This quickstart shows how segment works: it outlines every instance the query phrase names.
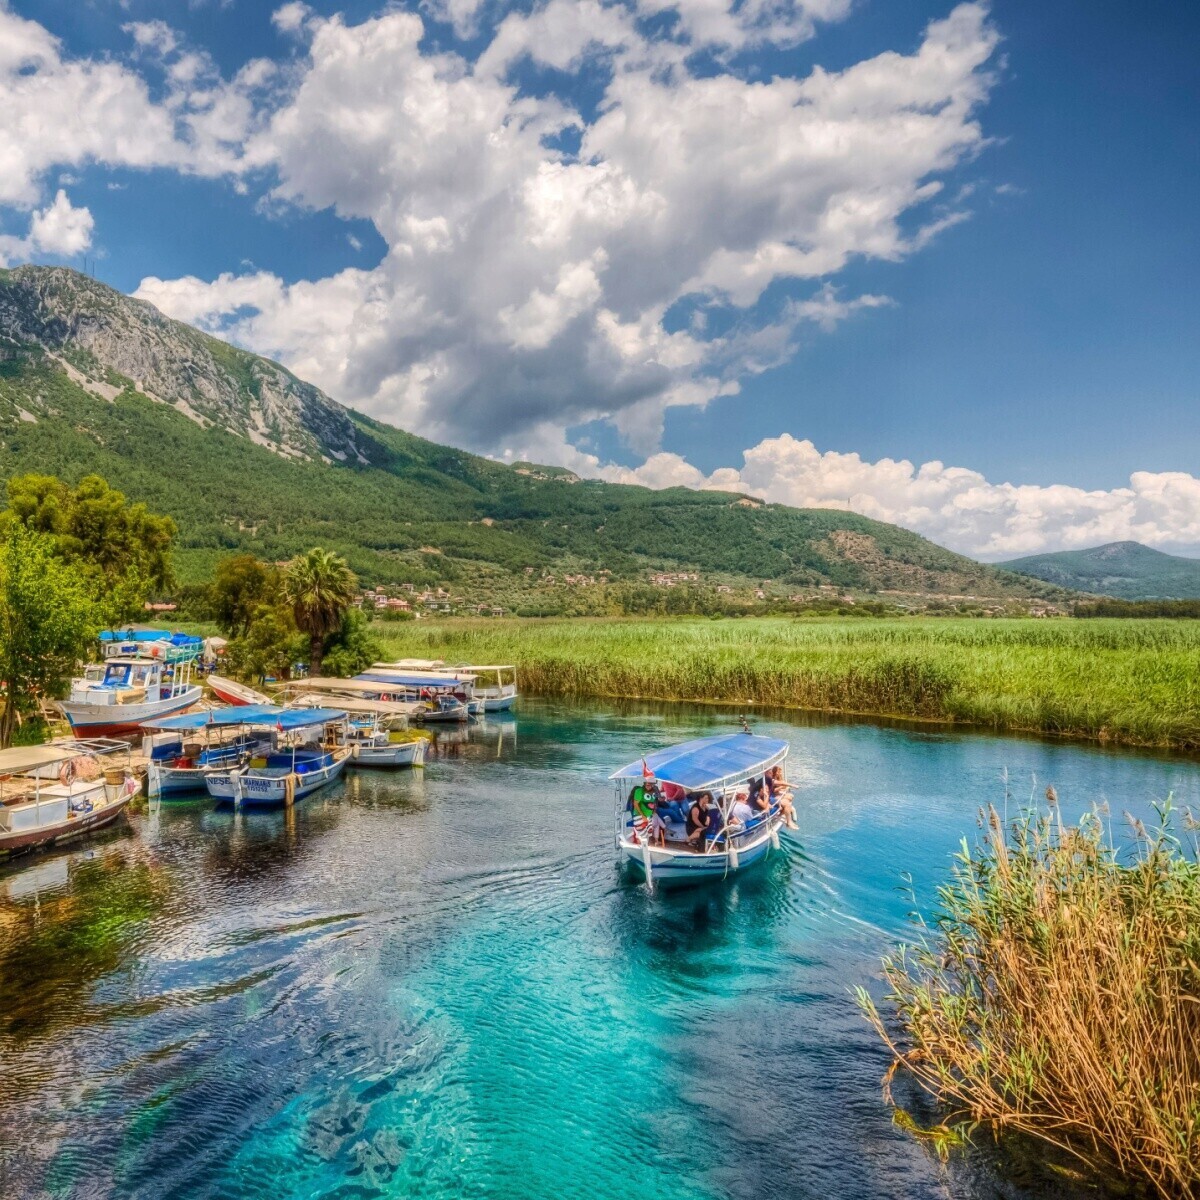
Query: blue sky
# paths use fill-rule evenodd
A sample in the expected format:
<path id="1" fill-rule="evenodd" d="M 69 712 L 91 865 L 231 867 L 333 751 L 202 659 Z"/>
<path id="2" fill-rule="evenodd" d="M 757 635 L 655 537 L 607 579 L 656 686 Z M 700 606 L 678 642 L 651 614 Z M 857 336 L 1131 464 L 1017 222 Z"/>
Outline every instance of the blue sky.
<path id="1" fill-rule="evenodd" d="M 10 44 L 25 48 L 0 70 L 17 97 L 33 77 L 56 135 L 0 152 L 0 253 L 9 261 L 67 261 L 190 320 L 285 361 L 341 400 L 413 430 L 501 457 L 536 456 L 609 478 L 747 489 L 784 502 L 848 505 L 988 558 L 1130 536 L 1185 553 L 1200 548 L 1200 486 L 1195 479 L 1200 368 L 1200 241 L 1195 214 L 1200 183 L 1200 9 L 1196 5 L 997 2 L 988 7 L 886 0 L 671 0 L 523 5 L 444 0 L 402 14 L 400 5 L 157 0 L 0 0 Z M 78 114 L 105 111 L 103 130 Z"/>

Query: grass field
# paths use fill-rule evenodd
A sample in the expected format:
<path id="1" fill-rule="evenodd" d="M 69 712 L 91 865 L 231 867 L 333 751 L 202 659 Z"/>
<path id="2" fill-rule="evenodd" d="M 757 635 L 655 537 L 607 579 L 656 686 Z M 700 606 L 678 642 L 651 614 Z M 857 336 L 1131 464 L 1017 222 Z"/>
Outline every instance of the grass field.
<path id="1" fill-rule="evenodd" d="M 790 618 L 653 620 L 631 619 L 450 619 L 374 626 L 390 657 L 430 657 L 452 662 L 516 663 L 523 691 L 546 696 L 633 697 L 711 701 L 956 722 L 998 730 L 1030 732 L 1142 746 L 1200 749 L 1200 622 L 1161 620 L 988 620 L 924 618 L 799 620 Z"/>

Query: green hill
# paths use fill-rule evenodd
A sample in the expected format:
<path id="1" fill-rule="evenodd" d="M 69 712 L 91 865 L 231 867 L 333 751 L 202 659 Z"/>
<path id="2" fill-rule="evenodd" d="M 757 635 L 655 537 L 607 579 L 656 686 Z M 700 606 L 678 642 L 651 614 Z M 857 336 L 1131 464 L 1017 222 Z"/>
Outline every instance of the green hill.
<path id="1" fill-rule="evenodd" d="M 1069 551 L 1024 557 L 1001 564 L 1004 568 L 1070 589 L 1131 600 L 1200 598 L 1200 560 L 1170 555 L 1132 541 L 1123 541 L 1078 551 Z"/>
<path id="2" fill-rule="evenodd" d="M 532 586 L 544 573 L 589 572 L 603 578 L 646 580 L 650 570 L 695 571 L 708 581 L 774 581 L 776 585 L 1012 598 L 1054 594 L 1056 590 L 956 555 L 908 531 L 838 510 L 799 510 L 724 493 L 648 489 L 579 479 L 557 468 L 520 463 L 511 467 L 419 438 L 341 407 L 276 364 L 209 337 L 93 280 L 63 268 L 26 267 L 0 272 L 0 478 L 27 471 L 55 474 L 72 482 L 92 472 L 176 519 L 179 527 L 177 570 L 183 580 L 203 578 L 218 555 L 243 550 L 277 561 L 317 543 L 342 551 L 365 582 L 451 583 L 463 591 Z"/>

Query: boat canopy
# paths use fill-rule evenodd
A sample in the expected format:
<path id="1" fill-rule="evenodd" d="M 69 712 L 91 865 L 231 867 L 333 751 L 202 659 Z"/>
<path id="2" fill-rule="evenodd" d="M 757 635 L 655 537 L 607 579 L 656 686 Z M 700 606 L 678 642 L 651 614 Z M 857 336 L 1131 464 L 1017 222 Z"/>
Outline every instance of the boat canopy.
<path id="1" fill-rule="evenodd" d="M 200 711 L 141 723 L 144 727 L 164 731 L 187 731 L 210 727 L 245 725 L 272 725 L 285 731 L 341 720 L 347 716 L 345 710 L 324 708 L 306 708 L 286 709 L 273 705 L 244 705 Z"/>
<path id="2" fill-rule="evenodd" d="M 316 691 L 309 693 L 301 693 L 296 696 L 294 702 L 302 706 L 317 705 L 334 698 L 342 709 L 350 713 L 374 714 L 381 716 L 399 716 L 408 717 L 416 714 L 423 706 L 413 703 L 378 700 L 349 696 L 340 696 L 332 697 L 326 693 Z"/>
<path id="3" fill-rule="evenodd" d="M 458 683 L 473 682 L 475 677 L 469 674 L 451 675 L 445 674 L 401 672 L 388 669 L 378 670 L 373 668 L 369 671 L 353 677 L 359 681 L 365 681 L 392 687 L 417 689 L 424 688 L 446 688 Z"/>
<path id="4" fill-rule="evenodd" d="M 688 741 L 650 753 L 613 773 L 610 780 L 641 780 L 648 775 L 658 780 L 675 784 L 690 792 L 726 787 L 764 772 L 783 760 L 789 749 L 788 741 L 742 732 L 738 732 Z"/>
<path id="5" fill-rule="evenodd" d="M 82 751 L 72 747 L 50 744 L 45 745 L 16 747 L 0 750 L 0 775 L 20 774 L 77 757 Z"/>

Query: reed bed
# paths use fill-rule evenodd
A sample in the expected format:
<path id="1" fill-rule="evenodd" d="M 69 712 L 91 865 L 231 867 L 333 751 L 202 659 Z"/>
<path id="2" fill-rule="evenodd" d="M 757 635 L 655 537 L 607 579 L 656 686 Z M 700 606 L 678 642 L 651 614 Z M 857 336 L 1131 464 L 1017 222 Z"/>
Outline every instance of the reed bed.
<path id="1" fill-rule="evenodd" d="M 965 1124 L 1030 1135 L 1078 1158 L 1100 1177 L 1120 1177 L 1164 1197 L 1195 1196 L 1200 1188 L 1200 877 L 1193 846 L 1186 851 L 1167 829 L 1151 833 L 1136 824 L 1132 852 L 1117 854 L 1097 813 L 1070 827 L 1051 814 L 1027 815 L 1006 831 L 994 809 L 986 812 L 983 841 L 972 853 L 964 844 L 949 883 L 940 890 L 938 912 L 915 945 L 899 949 L 883 961 L 893 1019 L 885 1020 L 864 991 L 858 1001 L 894 1056 L 893 1070 L 904 1068 L 949 1114 L 931 1133 L 936 1139 Z"/>
<path id="2" fill-rule="evenodd" d="M 927 618 L 871 619 L 596 619 L 452 619 L 376 627 L 390 657 L 436 657 L 451 662 L 515 662 L 525 692 L 558 697 L 633 697 L 720 702 L 953 722 L 1005 731 L 1060 735 L 1119 744 L 1200 749 L 1200 622 L 1161 620 L 986 620 Z"/>

